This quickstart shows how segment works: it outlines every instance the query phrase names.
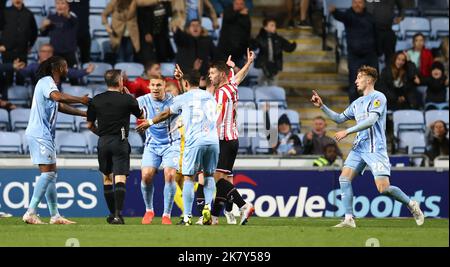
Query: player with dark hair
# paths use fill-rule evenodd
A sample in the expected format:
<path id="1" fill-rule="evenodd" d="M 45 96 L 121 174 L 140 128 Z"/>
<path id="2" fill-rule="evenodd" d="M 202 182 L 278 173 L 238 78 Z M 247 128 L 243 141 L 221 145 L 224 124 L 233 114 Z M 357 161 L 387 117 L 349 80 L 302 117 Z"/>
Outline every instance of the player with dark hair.
<path id="1" fill-rule="evenodd" d="M 321 108 L 325 114 L 337 123 L 342 123 L 348 120 L 356 120 L 356 125 L 345 130 L 336 133 L 335 138 L 338 142 L 353 133 L 357 133 L 352 149 L 346 160 L 341 174 L 339 178 L 342 202 L 345 209 L 345 217 L 343 221 L 334 227 L 348 227 L 355 228 L 356 226 L 353 216 L 353 191 L 351 182 L 358 174 L 362 174 L 366 166 L 370 168 L 375 180 L 376 185 L 379 193 L 389 196 L 405 205 L 410 210 L 419 226 L 424 223 L 424 216 L 420 208 L 420 204 L 412 200 L 399 188 L 390 184 L 390 165 L 387 151 L 385 131 L 387 107 L 385 95 L 373 88 L 378 76 L 376 69 L 368 66 L 362 66 L 358 71 L 356 82 L 357 91 L 362 96 L 351 103 L 343 113 L 339 114 L 333 111 L 323 104 L 321 97 L 314 90 L 311 101 L 315 106 Z"/>
<path id="2" fill-rule="evenodd" d="M 29 224 L 44 224 L 37 214 L 37 207 L 45 194 L 51 217 L 50 224 L 73 224 L 74 222 L 64 218 L 59 214 L 57 206 L 56 178 L 57 180 L 56 163 L 55 128 L 58 111 L 67 114 L 86 117 L 86 112 L 74 108 L 66 104 L 77 103 L 87 105 L 90 100 L 88 96 L 78 97 L 59 92 L 57 85 L 67 75 L 68 69 L 66 61 L 60 57 L 54 56 L 41 63 L 37 72 L 38 82 L 35 88 L 31 109 L 29 122 L 25 133 L 30 149 L 30 153 L 33 164 L 38 164 L 41 174 L 36 183 L 28 210 L 23 216 L 23 221 Z"/>

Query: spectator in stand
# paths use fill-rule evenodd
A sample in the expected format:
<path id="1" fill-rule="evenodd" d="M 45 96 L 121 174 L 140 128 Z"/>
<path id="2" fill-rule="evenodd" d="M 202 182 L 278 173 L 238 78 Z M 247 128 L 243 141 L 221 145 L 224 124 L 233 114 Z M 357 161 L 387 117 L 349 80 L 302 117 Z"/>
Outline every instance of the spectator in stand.
<path id="1" fill-rule="evenodd" d="M 331 143 L 324 146 L 324 155 L 320 157 L 313 161 L 313 166 L 319 167 L 332 166 L 339 166 L 335 164 L 334 164 L 337 158 L 338 154 L 338 148 L 336 144 Z"/>
<path id="2" fill-rule="evenodd" d="M 3 77 L 5 73 L 16 71 L 18 71 L 26 66 L 26 64 L 25 62 L 21 62 L 20 59 L 16 59 L 12 62 L 14 63 L 6 63 L 4 64 L 0 63 L 0 78 L 2 78 Z M 0 95 L 2 100 L 6 100 L 8 99 L 7 92 L 7 87 L 5 83 L 0 82 Z"/>
<path id="3" fill-rule="evenodd" d="M 289 0 L 287 1 L 288 23 L 288 27 L 291 28 L 298 27 L 302 28 L 307 27 L 311 27 L 311 25 L 308 21 L 307 19 L 310 0 L 300 0 L 299 7 L 299 12 L 300 20 L 297 24 L 294 19 L 295 15 L 295 6 L 296 0 Z"/>
<path id="4" fill-rule="evenodd" d="M 259 52 L 255 61 L 255 68 L 261 68 L 263 71 L 265 81 L 271 86 L 275 77 L 283 68 L 283 51 L 288 52 L 293 52 L 296 48 L 296 42 L 292 43 L 276 33 L 277 27 L 275 19 L 264 19 L 263 26 L 255 40 L 251 41 L 251 49 L 254 50 L 259 49 Z"/>
<path id="5" fill-rule="evenodd" d="M 410 109 L 419 109 L 419 101 L 420 97 L 416 86 L 420 84 L 420 80 L 418 76 L 418 72 L 415 66 L 411 61 L 407 61 L 407 56 L 405 52 L 398 52 L 392 57 L 391 64 L 386 66 L 383 70 L 375 86 L 377 90 L 383 92 L 387 99 L 387 105 L 389 110 Z"/>
<path id="6" fill-rule="evenodd" d="M 109 35 L 112 49 L 117 55 L 116 62 L 132 62 L 135 54 L 139 53 L 140 49 L 140 41 L 136 9 L 137 7 L 136 0 L 111 0 L 106 7 L 102 14 L 102 22 L 106 29 Z M 112 18 L 111 25 L 109 25 L 107 19 L 110 14 Z"/>
<path id="7" fill-rule="evenodd" d="M 449 37 L 447 36 L 442 39 L 442 42 L 440 47 L 437 51 L 437 53 L 435 57 L 435 61 L 438 61 L 444 64 L 445 73 L 448 77 L 449 75 Z"/>
<path id="8" fill-rule="evenodd" d="M 438 109 L 448 109 L 449 105 L 446 99 L 446 89 L 449 83 L 448 77 L 444 74 L 444 66 L 441 62 L 435 61 L 431 67 L 431 76 L 427 78 L 422 78 L 422 83 L 427 86 L 426 95 L 425 106 L 425 110 Z"/>
<path id="9" fill-rule="evenodd" d="M 0 40 L 0 51 L 2 54 L 3 63 L 11 63 L 18 58 L 23 62 L 27 62 L 28 51 L 32 48 L 37 38 L 37 28 L 35 19 L 32 12 L 24 6 L 23 0 L 12 0 L 12 7 L 7 7 L 0 15 L 0 30 L 2 33 Z M 6 73 L 5 80 L 6 86 L 13 84 L 14 75 L 13 71 Z M 23 79 L 20 77 L 16 77 L 16 84 L 23 84 Z"/>
<path id="10" fill-rule="evenodd" d="M 428 78 L 431 74 L 431 66 L 433 63 L 433 56 L 431 51 L 425 47 L 425 37 L 422 33 L 418 33 L 413 36 L 413 48 L 407 51 L 408 56 L 408 60 L 412 61 L 416 66 L 420 74 L 420 78 Z"/>
<path id="11" fill-rule="evenodd" d="M 399 24 L 403 20 L 404 16 L 404 0 L 396 0 L 370 1 L 366 1 L 367 12 L 373 15 L 375 19 L 378 51 L 380 52 L 380 56 L 384 54 L 385 62 L 386 66 L 389 66 L 395 52 L 396 40 L 397 38 L 394 31 L 392 29 L 392 24 Z M 397 6 L 399 15 L 395 17 L 395 6 Z"/>
<path id="12" fill-rule="evenodd" d="M 224 10 L 229 7 L 232 6 L 233 2 L 233 0 L 210 0 L 210 1 L 214 8 L 218 17 L 222 17 L 223 15 Z M 251 11 L 253 7 L 253 1 L 251 0 L 245 0 L 245 4 L 248 8 L 250 12 Z"/>
<path id="13" fill-rule="evenodd" d="M 66 61 L 69 68 L 77 68 L 78 62 L 76 57 L 77 45 L 78 21 L 77 17 L 72 13 L 70 12 L 70 8 L 67 0 L 55 0 L 56 14 L 50 14 L 47 18 L 43 20 L 41 27 L 41 31 L 43 35 L 49 35 L 50 39 L 50 43 L 53 47 L 55 56 L 63 57 Z"/>
<path id="14" fill-rule="evenodd" d="M 90 62 L 91 39 L 89 27 L 89 19 L 90 9 L 89 11 L 90 4 L 90 0 L 85 0 L 81 1 L 70 1 L 69 4 L 70 9 L 76 16 L 78 20 L 77 45 L 80 51 L 80 60 L 82 64 Z"/>
<path id="15" fill-rule="evenodd" d="M 201 60 L 201 65 L 199 69 L 202 76 L 206 76 L 209 66 L 209 62 L 213 59 L 215 47 L 212 38 L 208 36 L 208 32 L 201 26 L 201 22 L 198 20 L 191 20 L 184 31 L 178 29 L 174 34 L 174 38 L 178 51 L 176 57 L 176 61 L 185 73 L 190 73 L 193 68 L 196 61 Z"/>
<path id="16" fill-rule="evenodd" d="M 177 29 L 181 29 L 185 28 L 186 24 L 193 20 L 201 20 L 201 19 L 205 13 L 209 16 L 213 24 L 214 29 L 218 29 L 219 27 L 216 13 L 212 5 L 209 0 L 172 0 L 172 11 L 173 13 L 170 25 L 172 32 L 176 32 Z"/>
<path id="17" fill-rule="evenodd" d="M 356 100 L 359 96 L 356 90 L 354 81 L 356 80 L 357 70 L 364 65 L 370 66 L 378 69 L 378 63 L 377 44 L 375 20 L 373 16 L 366 11 L 364 0 L 353 0 L 351 8 L 344 12 L 337 10 L 335 6 L 330 6 L 329 11 L 335 19 L 344 23 L 347 36 L 348 58 L 349 80 L 350 84 L 348 93 L 350 102 Z"/>
<path id="18" fill-rule="evenodd" d="M 291 123 L 289 119 L 286 114 L 280 116 L 278 123 L 278 141 L 276 145 L 272 149 L 273 154 L 284 155 L 302 155 L 302 144 L 300 138 L 292 130 Z"/>
<path id="19" fill-rule="evenodd" d="M 230 54 L 237 66 L 241 66 L 248 47 L 249 47 L 251 28 L 251 22 L 248 9 L 245 4 L 244 0 L 234 0 L 232 6 L 224 10 L 223 20 L 220 35 L 218 47 L 218 52 L 217 56 L 219 60 L 226 60 Z"/>
<path id="20" fill-rule="evenodd" d="M 430 164 L 433 164 L 434 159 L 439 156 L 449 155 L 449 140 L 447 136 L 448 132 L 447 126 L 444 121 L 440 120 L 436 120 L 430 127 L 430 134 L 428 138 L 427 143 L 426 153 L 430 160 Z"/>
<path id="21" fill-rule="evenodd" d="M 145 65 L 145 70 L 141 77 L 137 77 L 135 81 L 129 81 L 126 75 L 126 70 L 124 70 L 124 86 L 128 89 L 130 93 L 134 95 L 136 98 L 142 96 L 151 92 L 149 86 L 150 81 L 148 77 L 161 77 L 161 72 L 160 63 L 153 61 L 148 61 Z"/>
<path id="22" fill-rule="evenodd" d="M 331 138 L 326 135 L 326 129 L 327 125 L 325 119 L 321 116 L 316 116 L 313 121 L 313 130 L 304 135 L 303 140 L 304 150 L 304 154 L 307 155 L 313 154 L 314 155 L 320 155 L 324 152 L 324 147 L 328 144 L 336 144 L 335 140 Z M 337 152 L 340 157 L 342 157 L 342 153 L 339 148 Z"/>
<path id="23" fill-rule="evenodd" d="M 174 56 L 174 52 L 170 43 L 169 32 L 169 23 L 168 21 L 172 14 L 172 6 L 170 1 L 148 0 L 137 0 L 137 15 L 140 37 L 141 49 L 139 57 L 139 60 L 143 63 L 153 60 L 160 62 L 169 62 L 173 60 Z"/>
<path id="24" fill-rule="evenodd" d="M 54 51 L 53 47 L 49 44 L 44 44 L 39 48 L 38 55 L 38 62 L 32 63 L 23 68 L 19 72 L 24 78 L 29 78 L 32 84 L 35 85 L 37 82 L 36 78 L 36 74 L 40 64 L 54 55 Z M 75 68 L 68 68 L 67 79 L 79 81 L 83 77 L 92 73 L 95 68 L 95 64 L 88 64 L 87 68 L 82 70 Z"/>

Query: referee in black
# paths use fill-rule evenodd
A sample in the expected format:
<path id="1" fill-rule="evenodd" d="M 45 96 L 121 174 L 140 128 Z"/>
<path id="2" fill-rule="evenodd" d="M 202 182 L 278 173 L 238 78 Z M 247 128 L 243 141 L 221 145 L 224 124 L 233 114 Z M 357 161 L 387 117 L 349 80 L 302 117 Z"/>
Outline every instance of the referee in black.
<path id="1" fill-rule="evenodd" d="M 87 114 L 87 123 L 90 130 L 99 136 L 98 145 L 98 156 L 99 168 L 103 175 L 104 187 L 104 194 L 110 213 L 106 221 L 111 224 L 125 224 L 121 214 L 125 198 L 126 188 L 126 179 L 129 174 L 130 164 L 130 153 L 131 149 L 127 139 L 129 131 L 130 113 L 141 119 L 142 113 L 136 100 L 123 85 L 123 78 L 121 70 L 107 70 L 104 76 L 108 90 L 106 92 L 96 95 L 88 107 Z"/>

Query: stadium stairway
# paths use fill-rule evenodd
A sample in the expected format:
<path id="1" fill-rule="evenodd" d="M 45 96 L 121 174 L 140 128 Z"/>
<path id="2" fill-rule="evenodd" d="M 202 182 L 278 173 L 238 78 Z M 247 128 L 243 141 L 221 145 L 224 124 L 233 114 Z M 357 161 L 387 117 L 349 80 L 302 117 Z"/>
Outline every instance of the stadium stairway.
<path id="1" fill-rule="evenodd" d="M 335 44 L 335 40 L 333 36 L 327 37 L 327 45 L 333 48 L 331 51 L 322 51 L 322 38 L 314 33 L 312 28 L 290 29 L 279 27 L 278 33 L 289 40 L 297 42 L 297 49 L 292 53 L 284 53 L 284 61 L 283 72 L 278 75 L 277 85 L 283 87 L 286 91 L 287 95 L 288 107 L 299 112 L 301 121 L 301 132 L 306 133 L 311 130 L 314 117 L 324 114 L 310 103 L 311 90 L 315 88 L 323 98 L 324 102 L 338 112 L 342 112 L 348 104 L 348 99 L 346 91 L 348 84 L 348 78 L 347 74 L 339 73 L 336 61 L 336 55 L 334 50 Z M 285 0 L 254 0 L 254 9 L 252 13 L 252 37 L 256 36 L 261 27 L 264 15 L 274 15 L 278 17 L 282 16 L 286 13 Z M 327 119 L 328 131 L 327 135 L 332 136 L 338 131 L 349 127 L 352 123 L 348 122 L 339 126 Z M 350 151 L 353 138 L 350 136 L 341 142 L 339 146 L 345 155 Z"/>

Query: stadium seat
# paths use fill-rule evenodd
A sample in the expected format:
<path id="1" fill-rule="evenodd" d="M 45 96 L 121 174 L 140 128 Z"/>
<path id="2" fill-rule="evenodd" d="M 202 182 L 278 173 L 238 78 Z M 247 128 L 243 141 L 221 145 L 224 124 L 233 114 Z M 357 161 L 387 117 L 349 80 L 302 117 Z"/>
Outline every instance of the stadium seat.
<path id="1" fill-rule="evenodd" d="M 12 86 L 8 88 L 8 99 L 12 104 L 25 106 L 29 106 L 31 101 L 31 88 L 23 86 L 21 86 L 15 85 L 17 86 Z"/>
<path id="2" fill-rule="evenodd" d="M 216 32 L 213 26 L 213 23 L 209 17 L 202 17 L 201 22 L 201 26 L 208 31 L 208 35 L 212 38 L 214 39 L 218 39 L 218 36 L 216 36 Z"/>
<path id="3" fill-rule="evenodd" d="M 445 122 L 448 126 L 449 122 L 449 110 L 430 110 L 425 112 L 425 123 L 428 128 L 431 124 L 437 120 L 441 120 Z"/>
<path id="4" fill-rule="evenodd" d="M 87 79 L 88 83 L 104 83 L 104 75 L 107 70 L 109 70 L 113 69 L 113 66 L 111 64 L 100 62 L 92 62 L 90 63 L 95 65 L 95 67 L 94 71 L 87 76 Z M 86 63 L 84 64 L 83 65 L 83 69 L 88 68 L 86 67 L 90 64 L 88 63 Z"/>
<path id="5" fill-rule="evenodd" d="M 25 6 L 34 14 L 46 15 L 46 11 L 45 8 L 46 4 L 46 0 L 25 0 L 24 3 Z"/>
<path id="6" fill-rule="evenodd" d="M 425 125 L 424 117 L 422 112 L 417 110 L 399 110 L 393 112 L 394 134 L 397 138 L 400 131 L 424 131 L 424 123 Z"/>
<path id="7" fill-rule="evenodd" d="M 399 142 L 398 147 L 401 149 L 407 149 L 408 154 L 422 154 L 425 152 L 426 146 L 425 138 L 424 133 L 420 132 L 401 132 L 399 135 Z"/>
<path id="8" fill-rule="evenodd" d="M 75 131 L 74 116 L 60 112 L 57 115 L 56 125 L 55 126 L 56 130 L 62 130 L 71 131 Z"/>
<path id="9" fill-rule="evenodd" d="M 29 147 L 27 139 L 25 134 L 25 130 L 18 130 L 20 131 L 16 131 L 16 133 L 20 134 L 22 142 L 22 150 L 24 154 L 29 154 Z"/>
<path id="10" fill-rule="evenodd" d="M 344 10 L 349 9 L 352 5 L 352 0 L 324 0 L 323 3 L 323 5 L 324 9 L 323 9 L 325 18 L 326 16 L 327 18 L 329 14 L 328 7 L 332 5 L 336 7 L 336 9 L 340 10 Z"/>
<path id="11" fill-rule="evenodd" d="M 98 141 L 99 137 L 95 134 L 89 131 L 85 131 L 87 132 L 83 132 L 86 138 L 89 150 L 90 153 L 93 154 L 97 153 L 98 143 Z"/>
<path id="12" fill-rule="evenodd" d="M 7 110 L 3 109 L 0 109 L 0 129 L 1 131 L 5 131 L 9 130 L 10 126 L 9 114 Z"/>
<path id="13" fill-rule="evenodd" d="M 431 38 L 436 39 L 441 38 L 439 37 L 449 36 L 449 18 L 447 17 L 444 17 L 440 18 L 432 18 L 431 21 Z"/>
<path id="14" fill-rule="evenodd" d="M 238 153 L 241 154 L 250 154 L 252 153 L 251 140 L 249 137 L 239 137 L 239 144 Z"/>
<path id="15" fill-rule="evenodd" d="M 55 13 L 55 1 L 53 0 L 45 0 L 45 9 L 47 13 L 47 14 L 54 13 Z M 39 28 L 39 25 L 38 26 Z"/>
<path id="16" fill-rule="evenodd" d="M 86 94 L 90 97 L 94 96 L 93 95 L 93 93 L 92 89 L 82 86 L 75 86 L 65 85 L 63 86 L 62 87 L 62 91 L 67 94 L 73 95 L 74 96 L 78 96 L 80 97 L 86 95 Z"/>
<path id="17" fill-rule="evenodd" d="M 256 133 L 260 132 L 264 132 L 265 128 L 265 115 L 263 111 L 262 110 L 248 109 L 243 109 L 244 112 L 240 113 L 237 117 L 237 122 L 242 128 L 242 123 L 243 125 L 244 131 L 250 136 L 254 135 Z"/>
<path id="18" fill-rule="evenodd" d="M 396 43 L 395 51 L 397 52 L 404 51 L 411 49 L 413 47 L 412 40 L 413 39 L 409 38 L 405 40 L 398 39 Z"/>
<path id="19" fill-rule="evenodd" d="M 94 89 L 94 96 L 95 96 L 99 94 L 107 91 L 107 90 L 106 86 L 100 86 L 102 87 L 98 87 Z"/>
<path id="20" fill-rule="evenodd" d="M 162 75 L 165 77 L 173 77 L 175 68 L 175 63 L 167 62 L 165 62 L 160 64 L 161 70 Z"/>
<path id="21" fill-rule="evenodd" d="M 22 140 L 20 134 L 12 132 L 0 132 L 0 152 L 3 153 L 15 153 L 22 154 L 23 150 L 22 149 Z"/>
<path id="22" fill-rule="evenodd" d="M 134 115 L 130 115 L 130 130 L 132 129 L 134 130 L 136 128 L 137 124 L 137 119 Z"/>
<path id="23" fill-rule="evenodd" d="M 75 128 L 80 132 L 86 131 L 88 130 L 87 126 L 87 122 L 85 117 L 77 116 L 75 116 Z"/>
<path id="24" fill-rule="evenodd" d="M 29 120 L 30 114 L 30 109 L 20 108 L 9 111 L 11 112 L 10 113 L 11 125 L 11 130 L 16 131 L 14 130 L 21 129 L 26 129 Z"/>
<path id="25" fill-rule="evenodd" d="M 109 1 L 110 0 L 91 0 L 89 4 L 90 6 L 89 10 L 90 14 L 101 14 L 105 8 Z"/>
<path id="26" fill-rule="evenodd" d="M 418 0 L 417 5 L 420 11 L 423 16 L 449 16 L 449 5 L 448 0 Z"/>
<path id="27" fill-rule="evenodd" d="M 137 132 L 131 131 L 129 133 L 128 140 L 131 147 L 131 153 L 135 154 L 139 154 L 142 153 L 143 147 L 143 141 L 141 137 Z"/>
<path id="28" fill-rule="evenodd" d="M 258 105 L 258 106 L 263 102 L 273 102 L 278 103 L 279 108 L 287 108 L 286 98 L 286 94 L 284 89 L 280 87 L 276 86 L 263 86 L 259 87 L 255 87 L 255 99 Z"/>
<path id="29" fill-rule="evenodd" d="M 249 85 L 252 86 L 257 85 L 263 76 L 263 71 L 254 67 L 254 63 L 252 63 L 250 67 L 249 71 L 247 75 L 247 78 L 249 82 Z"/>
<path id="30" fill-rule="evenodd" d="M 97 38 L 101 37 L 105 38 L 109 38 L 109 36 L 104 25 L 102 23 L 102 19 L 100 14 L 96 15 L 89 15 L 89 25 L 90 33 L 92 38 Z M 109 17 L 108 20 L 109 24 L 111 21 L 111 20 Z"/>
<path id="31" fill-rule="evenodd" d="M 425 35 L 423 36 L 429 36 L 431 32 L 431 30 L 430 23 L 428 19 L 423 17 L 406 17 L 401 21 L 400 26 L 400 30 L 402 38 L 403 39 L 409 38 L 413 36 L 415 34 L 420 32 L 421 33 Z"/>
<path id="32" fill-rule="evenodd" d="M 266 137 L 262 137 L 258 135 L 255 137 L 251 138 L 251 142 L 253 150 L 255 154 L 268 154 L 271 147 Z"/>
<path id="33" fill-rule="evenodd" d="M 87 154 L 89 153 L 87 141 L 85 135 L 81 133 L 71 133 L 65 132 L 67 133 L 63 134 L 60 133 L 56 135 L 55 141 L 57 149 L 57 153 L 66 153 Z"/>
<path id="34" fill-rule="evenodd" d="M 119 69 L 126 72 L 127 75 L 129 79 L 134 79 L 140 76 L 144 73 L 144 67 L 143 65 L 139 63 L 129 62 L 124 62 L 122 63 L 118 63 L 114 65 L 114 69 Z"/>
<path id="35" fill-rule="evenodd" d="M 246 102 L 254 102 L 255 100 L 254 92 L 252 88 L 243 86 L 239 86 L 238 89 L 238 95 L 239 101 Z"/>

